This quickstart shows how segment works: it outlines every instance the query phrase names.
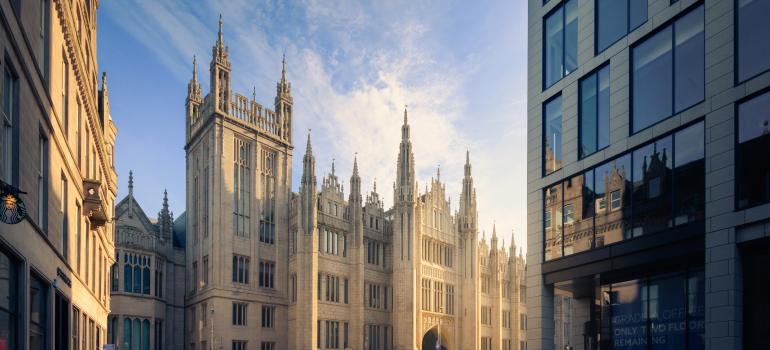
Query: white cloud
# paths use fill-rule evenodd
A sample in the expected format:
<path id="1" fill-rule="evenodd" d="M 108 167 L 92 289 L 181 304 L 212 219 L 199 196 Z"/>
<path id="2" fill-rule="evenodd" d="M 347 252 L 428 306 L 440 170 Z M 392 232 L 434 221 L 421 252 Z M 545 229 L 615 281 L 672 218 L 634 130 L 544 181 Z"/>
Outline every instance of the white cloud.
<path id="1" fill-rule="evenodd" d="M 468 78 L 490 61 L 494 48 L 472 54 L 460 64 L 443 60 L 440 53 L 432 51 L 430 20 L 422 16 L 393 19 L 392 15 L 401 16 L 396 9 L 372 8 L 349 1 L 333 3 L 305 0 L 297 8 L 285 9 L 285 3 L 268 3 L 256 9 L 248 2 L 222 4 L 209 0 L 201 10 L 179 0 L 161 4 L 145 1 L 109 3 L 112 14 L 124 29 L 154 52 L 179 81 L 182 90 L 190 75 L 190 56 L 195 52 L 202 67 L 207 65 L 216 35 L 216 11 L 223 11 L 225 42 L 230 46 L 235 91 L 250 97 L 252 86 L 256 86 L 257 98 L 265 105 L 271 105 L 280 68 L 280 55 L 286 51 L 295 104 L 295 179 L 299 177 L 306 130 L 311 127 L 319 180 L 329 170 L 332 158 L 336 158 L 337 174 L 347 182 L 352 165 L 353 154 L 357 152 L 364 191 L 369 192 L 376 177 L 381 196 L 387 205 L 392 202 L 392 191 L 404 104 L 408 104 L 413 144 L 421 192 L 441 165 L 441 177 L 446 184 L 453 208 L 457 208 L 466 149 L 470 148 L 479 197 L 480 217 L 489 237 L 493 220 L 497 220 L 498 235 L 508 238 L 511 227 L 517 227 L 518 244 L 522 245 L 525 230 L 526 204 L 523 176 L 527 172 L 524 149 L 520 160 L 512 156 L 513 146 L 526 148 L 526 127 L 523 122 L 509 123 L 511 115 L 524 110 L 523 101 L 510 99 L 509 105 L 498 106 L 496 115 L 481 114 L 490 110 L 468 110 Z M 471 132 L 465 128 L 474 118 L 494 127 L 485 133 Z M 302 23 L 282 23 L 288 18 L 272 16 L 281 11 L 287 12 Z M 199 76 L 206 85 L 208 76 Z M 519 179 L 506 182 L 506 177 Z"/>

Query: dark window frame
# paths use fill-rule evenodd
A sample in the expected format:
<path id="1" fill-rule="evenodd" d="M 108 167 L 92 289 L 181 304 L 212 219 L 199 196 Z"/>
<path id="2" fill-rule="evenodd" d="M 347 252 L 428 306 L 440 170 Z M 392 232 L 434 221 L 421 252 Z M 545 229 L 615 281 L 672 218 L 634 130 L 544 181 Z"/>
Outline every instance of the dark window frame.
<path id="1" fill-rule="evenodd" d="M 707 67 L 704 60 L 704 72 L 703 99 L 677 112 L 675 95 L 676 67 L 676 40 L 675 23 L 680 19 L 686 16 L 699 7 L 704 5 L 704 16 L 703 20 L 704 32 L 704 50 L 706 49 L 705 44 L 705 34 L 706 28 L 705 13 L 706 8 L 703 0 L 699 0 L 692 4 L 678 13 L 677 15 L 669 19 L 649 33 L 634 41 L 629 47 L 629 112 L 628 135 L 629 137 L 654 127 L 659 124 L 675 116 L 680 115 L 706 101 L 706 96 L 705 92 L 706 84 L 705 80 Z M 634 89 L 633 50 L 656 35 L 669 27 L 672 29 L 671 51 L 672 57 L 672 70 L 671 83 L 672 91 L 671 114 L 667 117 L 634 132 L 634 126 L 633 99 Z"/>
<path id="2" fill-rule="evenodd" d="M 592 216 L 593 236 L 590 249 L 565 255 L 564 234 L 563 229 L 561 235 L 561 252 L 560 256 L 549 259 L 546 258 L 546 229 L 545 225 L 546 199 L 546 190 L 555 186 L 560 186 L 562 194 L 561 203 L 556 207 L 563 208 L 564 204 L 564 183 L 568 180 L 594 170 L 604 165 L 612 162 L 625 156 L 630 156 L 636 151 L 653 144 L 668 137 L 672 137 L 672 155 L 676 155 L 676 148 L 673 136 L 681 131 L 687 129 L 700 123 L 704 123 L 704 161 L 706 157 L 705 152 L 707 133 L 705 123 L 705 115 L 694 120 L 636 146 L 606 159 L 590 167 L 585 168 L 572 174 L 566 175 L 562 178 L 558 180 L 541 187 L 540 191 L 542 203 L 540 207 L 541 217 L 541 236 L 543 244 L 540 252 L 543 262 L 550 262 L 594 251 L 596 248 L 596 233 L 595 226 L 596 216 Z M 604 247 L 612 246 L 626 242 L 656 235 L 662 232 L 656 232 L 654 233 L 641 235 L 637 237 L 629 237 L 617 242 L 605 244 Z M 676 203 L 675 190 L 673 186 L 676 182 L 675 177 L 672 177 L 672 188 L 670 196 L 673 208 Z M 628 203 L 633 218 L 633 199 Z M 633 174 L 633 161 L 631 161 L 631 167 L 628 171 L 629 174 Z M 670 228 L 673 229 L 687 225 L 687 223 L 679 225 L 675 225 Z M 672 164 L 672 171 L 677 170 Z M 612 203 L 606 203 L 608 208 Z M 672 210 L 672 220 L 673 218 L 674 210 Z M 552 217 L 551 221 L 553 221 L 553 212 Z"/>
<path id="3" fill-rule="evenodd" d="M 599 138 L 598 129 L 598 107 L 599 85 L 598 74 L 602 69 L 607 68 L 610 82 L 610 98 L 609 105 L 610 109 L 612 105 L 611 96 L 612 78 L 611 74 L 610 61 L 608 60 L 599 65 L 591 71 L 581 77 L 578 81 L 578 109 L 577 107 L 578 115 L 578 159 L 581 160 L 589 156 L 597 153 L 607 148 L 611 145 L 611 139 L 607 146 L 599 147 L 598 138 Z M 596 135 L 597 141 L 597 148 L 594 152 L 583 154 L 582 150 L 583 132 L 582 122 L 583 118 L 582 108 L 582 99 L 583 95 L 581 87 L 581 82 L 593 76 L 597 78 L 596 86 L 597 100 L 597 131 Z M 611 125 L 611 112 L 610 115 L 610 120 L 608 121 Z M 611 126 L 609 130 L 611 134 Z"/>

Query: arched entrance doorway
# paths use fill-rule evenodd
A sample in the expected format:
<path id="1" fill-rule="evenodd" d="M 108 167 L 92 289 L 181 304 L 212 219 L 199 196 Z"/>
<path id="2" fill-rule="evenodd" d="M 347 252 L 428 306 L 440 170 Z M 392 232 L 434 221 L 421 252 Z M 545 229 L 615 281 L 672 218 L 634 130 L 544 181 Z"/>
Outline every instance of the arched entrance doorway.
<path id="1" fill-rule="evenodd" d="M 437 350 L 436 345 L 437 345 L 438 333 L 437 327 L 433 327 L 427 331 L 424 335 L 422 341 L 422 345 L 421 350 Z M 446 338 L 442 333 L 440 345 L 441 344 L 440 350 L 447 350 L 446 343 Z"/>

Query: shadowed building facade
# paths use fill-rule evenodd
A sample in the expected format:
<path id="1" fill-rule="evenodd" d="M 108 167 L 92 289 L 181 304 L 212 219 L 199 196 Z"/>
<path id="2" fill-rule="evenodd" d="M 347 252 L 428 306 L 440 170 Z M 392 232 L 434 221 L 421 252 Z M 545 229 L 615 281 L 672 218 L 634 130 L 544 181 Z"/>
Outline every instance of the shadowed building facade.
<path id="1" fill-rule="evenodd" d="M 408 349 L 435 348 L 437 340 L 447 349 L 515 349 L 521 346 L 526 318 L 523 300 L 524 257 L 516 254 L 515 245 L 499 245 L 494 229 L 491 242 L 479 238 L 475 192 L 468 154 L 458 211 L 452 210 L 443 184 L 437 174 L 422 193 L 418 193 L 407 112 L 404 116 L 392 208 L 386 209 L 376 188 L 365 194 L 355 159 L 347 196 L 334 168 L 318 185 L 310 134 L 305 145 L 299 193 L 292 193 L 291 178 L 294 144 L 292 135 L 293 99 L 284 67 L 279 81 L 272 110 L 231 90 L 231 69 L 221 23 L 210 66 L 209 92 L 204 98 L 198 78 L 195 60 L 186 103 L 187 202 L 186 227 L 185 347 L 191 349 Z"/>
<path id="2" fill-rule="evenodd" d="M 97 349 L 106 343 L 107 318 L 110 310 L 109 269 L 114 260 L 114 204 L 117 188 L 117 178 L 114 167 L 114 148 L 117 131 L 112 119 L 105 74 L 100 77 L 97 56 L 97 0 L 0 0 L 0 182 L 20 189 L 19 197 L 26 206 L 26 218 L 15 224 L 0 223 L 0 349 Z M 9 213 L 10 202 L 2 201 L 3 216 Z"/>
<path id="3" fill-rule="evenodd" d="M 765 39 L 769 31 L 770 0 L 676 0 L 530 0 L 528 8 L 528 277 L 528 349 L 757 349 L 770 347 L 766 334 L 770 329 L 766 263 L 770 260 L 770 165 L 768 159 L 770 91 L 770 52 Z"/>

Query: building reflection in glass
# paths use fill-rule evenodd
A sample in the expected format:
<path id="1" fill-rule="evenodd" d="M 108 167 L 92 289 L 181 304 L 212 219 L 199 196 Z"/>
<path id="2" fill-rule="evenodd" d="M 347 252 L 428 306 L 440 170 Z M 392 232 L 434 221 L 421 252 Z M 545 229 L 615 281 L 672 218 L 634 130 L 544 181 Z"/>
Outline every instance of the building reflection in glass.
<path id="1" fill-rule="evenodd" d="M 663 231 L 678 225 L 703 220 L 704 216 L 705 169 L 704 160 L 704 128 L 702 121 L 675 133 L 661 138 L 582 173 L 547 188 L 544 192 L 544 259 L 549 260 L 601 247 L 624 240 Z"/>

